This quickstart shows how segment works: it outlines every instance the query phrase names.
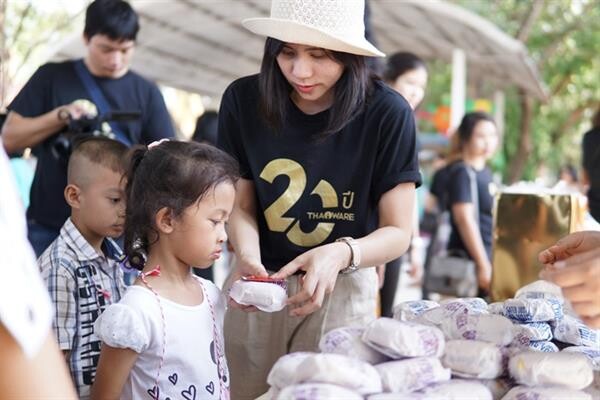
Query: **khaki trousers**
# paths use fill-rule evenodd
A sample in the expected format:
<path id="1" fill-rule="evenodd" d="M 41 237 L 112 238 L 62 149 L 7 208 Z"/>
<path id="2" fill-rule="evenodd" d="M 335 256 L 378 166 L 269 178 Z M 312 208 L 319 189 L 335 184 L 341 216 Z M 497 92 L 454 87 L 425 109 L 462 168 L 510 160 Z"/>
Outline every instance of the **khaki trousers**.
<path id="1" fill-rule="evenodd" d="M 256 312 L 248 313 L 230 307 L 226 312 L 224 326 L 225 348 L 231 379 L 231 400 L 255 399 L 267 391 L 269 387 L 266 381 L 269 372 L 274 363 L 282 356 L 291 352 L 306 351 L 318 352 L 318 344 L 322 335 L 335 328 L 346 326 L 362 326 L 375 319 L 378 283 L 375 268 L 365 268 L 353 273 L 339 275 L 333 292 L 325 298 L 321 308 L 308 316 L 300 317 L 290 317 L 288 307 L 276 313 Z M 294 295 L 299 289 L 299 275 L 288 278 L 288 295 Z"/>

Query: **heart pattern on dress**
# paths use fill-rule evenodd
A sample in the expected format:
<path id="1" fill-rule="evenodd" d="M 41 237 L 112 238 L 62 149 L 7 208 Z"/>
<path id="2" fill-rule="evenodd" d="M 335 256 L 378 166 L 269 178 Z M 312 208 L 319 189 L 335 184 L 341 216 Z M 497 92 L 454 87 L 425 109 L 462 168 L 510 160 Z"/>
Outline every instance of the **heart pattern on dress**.
<path id="1" fill-rule="evenodd" d="M 155 385 L 152 389 L 148 389 L 147 392 L 153 400 L 158 400 L 159 396 L 159 388 L 156 386 Z"/>
<path id="2" fill-rule="evenodd" d="M 207 385 L 206 384 L 205 388 L 211 395 L 214 394 L 214 384 L 212 381 Z"/>
<path id="3" fill-rule="evenodd" d="M 168 379 L 173 385 L 177 385 L 176 384 L 178 380 L 178 376 L 176 372 L 168 377 Z"/>
<path id="4" fill-rule="evenodd" d="M 181 392 L 182 396 L 187 400 L 195 400 L 196 398 L 196 388 L 194 385 L 190 385 L 188 389 Z"/>

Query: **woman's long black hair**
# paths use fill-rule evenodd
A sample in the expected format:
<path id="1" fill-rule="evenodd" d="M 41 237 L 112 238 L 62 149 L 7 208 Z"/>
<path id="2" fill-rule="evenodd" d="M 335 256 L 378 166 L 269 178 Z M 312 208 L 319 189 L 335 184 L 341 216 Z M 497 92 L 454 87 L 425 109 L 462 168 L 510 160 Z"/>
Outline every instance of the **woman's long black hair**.
<path id="1" fill-rule="evenodd" d="M 372 87 L 373 78 L 363 56 L 329 50 L 325 50 L 329 56 L 343 65 L 344 71 L 334 87 L 335 94 L 334 101 L 329 113 L 329 119 L 324 131 L 320 132 L 321 136 L 328 136 L 341 130 L 357 115 L 365 104 Z M 271 127 L 277 130 L 285 120 L 290 94 L 293 89 L 282 73 L 276 59 L 286 43 L 268 36 L 266 41 L 259 79 L 260 103 L 260 110 Z"/>

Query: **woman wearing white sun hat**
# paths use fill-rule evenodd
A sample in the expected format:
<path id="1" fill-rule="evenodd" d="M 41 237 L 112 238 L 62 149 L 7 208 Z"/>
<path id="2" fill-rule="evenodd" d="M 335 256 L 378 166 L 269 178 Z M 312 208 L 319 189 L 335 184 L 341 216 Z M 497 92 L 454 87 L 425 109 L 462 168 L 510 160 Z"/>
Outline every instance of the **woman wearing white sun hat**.
<path id="1" fill-rule="evenodd" d="M 232 378 L 231 394 L 234 399 L 254 398 L 267 390 L 266 377 L 272 365 L 281 355 L 295 351 L 316 351 L 321 335 L 331 329 L 348 325 L 361 325 L 375 318 L 377 282 L 374 266 L 395 259 L 405 252 L 410 241 L 415 188 L 420 182 L 415 147 L 415 127 L 411 108 L 401 96 L 370 75 L 365 63 L 366 57 L 381 57 L 385 55 L 364 38 L 364 0 L 272 0 L 270 18 L 254 18 L 243 21 L 243 25 L 253 32 L 267 37 L 260 74 L 239 79 L 230 85 L 223 97 L 219 118 L 219 145 L 239 160 L 243 176 L 237 187 L 236 205 L 229 221 L 229 236 L 237 256 L 237 265 L 229 281 L 248 274 L 288 279 L 289 307 L 277 313 L 247 312 L 256 310 L 230 302 L 225 324 L 226 350 Z"/>

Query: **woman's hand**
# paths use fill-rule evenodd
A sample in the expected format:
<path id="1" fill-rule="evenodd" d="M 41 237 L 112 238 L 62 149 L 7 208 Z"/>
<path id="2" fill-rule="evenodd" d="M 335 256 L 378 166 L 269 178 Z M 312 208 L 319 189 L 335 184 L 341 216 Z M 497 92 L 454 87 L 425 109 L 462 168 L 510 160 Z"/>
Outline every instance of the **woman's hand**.
<path id="1" fill-rule="evenodd" d="M 585 324 L 593 328 L 600 328 L 600 248 L 596 248 L 585 252 L 574 255 L 550 265 L 546 266 L 545 270 L 540 273 L 540 277 L 556 284 L 562 288 L 563 296 L 570 301 L 574 311 L 579 315 Z M 585 245 L 590 236 L 583 236 L 583 241 L 579 242 Z M 581 245 L 575 248 L 580 250 Z"/>
<path id="2" fill-rule="evenodd" d="M 573 233 L 561 239 L 553 246 L 540 252 L 538 256 L 539 261 L 544 264 L 552 264 L 559 261 L 565 260 L 574 255 L 587 252 L 600 247 L 600 232 L 594 231 L 583 231 Z"/>
<path id="3" fill-rule="evenodd" d="M 240 257 L 236 259 L 235 265 L 230 277 L 229 277 L 223 290 L 227 294 L 232 284 L 244 276 L 254 276 L 267 277 L 268 275 L 266 269 L 258 259 L 251 257 L 240 256 Z M 243 305 L 236 302 L 230 297 L 228 295 L 228 303 L 231 307 L 239 309 L 246 312 L 254 312 L 259 310 L 255 306 Z"/>
<path id="4" fill-rule="evenodd" d="M 302 254 L 283 267 L 271 278 L 281 279 L 285 279 L 299 270 L 307 272 L 302 279 L 300 290 L 294 295 L 288 299 L 287 303 L 292 309 L 289 315 L 296 316 L 303 316 L 313 313 L 321 307 L 326 294 L 330 294 L 333 290 L 340 270 L 345 268 L 350 264 L 351 252 L 349 246 L 341 242 L 336 242 L 314 248 Z"/>

